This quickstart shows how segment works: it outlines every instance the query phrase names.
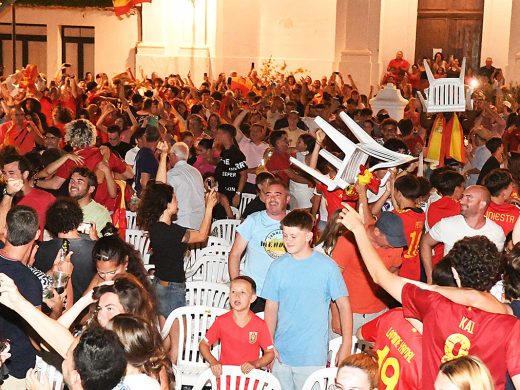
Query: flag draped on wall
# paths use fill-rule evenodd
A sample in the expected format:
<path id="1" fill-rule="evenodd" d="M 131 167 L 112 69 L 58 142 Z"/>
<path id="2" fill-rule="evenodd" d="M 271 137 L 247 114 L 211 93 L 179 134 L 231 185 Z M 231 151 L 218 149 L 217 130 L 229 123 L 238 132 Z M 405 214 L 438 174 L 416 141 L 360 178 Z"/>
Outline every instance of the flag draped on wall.
<path id="1" fill-rule="evenodd" d="M 118 16 L 124 15 L 129 12 L 132 7 L 140 3 L 147 2 L 151 2 L 151 0 L 111 0 L 113 1 L 114 11 L 117 17 Z"/>
<path id="2" fill-rule="evenodd" d="M 461 163 L 465 163 L 464 142 L 463 129 L 456 113 L 454 113 L 450 120 L 446 122 L 444 115 L 440 112 L 436 117 L 433 124 L 428 145 L 425 156 L 425 161 L 436 163 L 440 166 L 444 166 L 445 159 L 450 158 L 455 160 Z"/>

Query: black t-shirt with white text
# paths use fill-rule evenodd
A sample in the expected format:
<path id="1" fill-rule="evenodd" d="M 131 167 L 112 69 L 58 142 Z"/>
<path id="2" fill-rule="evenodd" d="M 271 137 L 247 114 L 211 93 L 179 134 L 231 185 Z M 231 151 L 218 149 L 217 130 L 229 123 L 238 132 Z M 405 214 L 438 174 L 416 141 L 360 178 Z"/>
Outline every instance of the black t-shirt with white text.
<path id="1" fill-rule="evenodd" d="M 247 169 L 246 160 L 244 155 L 237 146 L 233 145 L 229 148 L 222 151 L 219 162 L 216 167 L 215 172 L 215 178 L 218 184 L 218 192 L 225 195 L 231 200 L 238 188 L 240 177 L 240 172 Z"/>

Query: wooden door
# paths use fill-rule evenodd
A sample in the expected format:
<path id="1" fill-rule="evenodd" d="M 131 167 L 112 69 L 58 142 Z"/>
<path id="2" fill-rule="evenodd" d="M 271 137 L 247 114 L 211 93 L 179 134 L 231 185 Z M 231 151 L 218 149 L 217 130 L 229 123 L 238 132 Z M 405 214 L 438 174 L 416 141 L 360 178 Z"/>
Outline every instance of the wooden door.
<path id="1" fill-rule="evenodd" d="M 484 0 L 418 0 L 418 13 L 416 39 L 415 63 L 424 57 L 433 58 L 433 48 L 441 48 L 446 61 L 451 54 L 460 59 L 465 56 L 467 60 L 467 65 L 477 69 L 480 63 L 480 54 Z"/>

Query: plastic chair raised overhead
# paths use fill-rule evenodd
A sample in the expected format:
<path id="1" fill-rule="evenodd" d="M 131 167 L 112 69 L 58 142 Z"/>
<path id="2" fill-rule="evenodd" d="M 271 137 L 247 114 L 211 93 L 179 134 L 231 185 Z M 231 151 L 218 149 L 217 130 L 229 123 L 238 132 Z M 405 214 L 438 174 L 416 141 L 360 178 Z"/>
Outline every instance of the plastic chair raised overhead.
<path id="1" fill-rule="evenodd" d="M 207 306 L 225 309 L 229 309 L 229 286 L 219 283 L 215 283 L 203 281 L 186 281 L 186 304 L 189 306 Z"/>
<path id="2" fill-rule="evenodd" d="M 381 161 L 368 169 L 372 171 L 379 169 L 395 167 L 412 161 L 417 158 L 412 156 L 392 151 L 379 144 L 369 135 L 351 118 L 345 112 L 341 112 L 339 116 L 359 141 L 359 143 L 355 144 L 330 124 L 320 117 L 315 118 L 316 123 L 337 145 L 344 152 L 345 156 L 343 161 L 325 149 L 320 150 L 319 154 L 337 169 L 337 174 L 333 179 L 312 168 L 292 157 L 289 159 L 292 163 L 318 180 L 327 185 L 327 190 L 332 191 L 338 188 L 343 189 L 349 185 L 355 183 L 360 170 L 360 165 L 365 165 L 369 157 L 374 157 Z"/>
<path id="3" fill-rule="evenodd" d="M 222 374 L 220 378 L 220 386 L 217 386 L 217 381 L 210 368 L 208 369 L 201 374 L 192 390 L 201 390 L 205 388 L 209 388 L 212 390 L 229 389 L 244 390 L 281 390 L 281 386 L 278 380 L 271 374 L 262 370 L 254 369 L 249 374 L 243 374 L 239 366 L 228 366 L 224 365 L 222 368 Z"/>
<path id="4" fill-rule="evenodd" d="M 326 368 L 319 369 L 313 372 L 306 380 L 303 385 L 302 390 L 325 390 L 329 389 L 331 385 L 335 383 L 335 379 L 337 372 L 337 367 L 332 367 Z M 316 388 L 316 384 L 318 384 L 319 388 Z"/>
<path id="5" fill-rule="evenodd" d="M 224 219 L 218 220 L 213 222 L 211 226 L 210 233 L 213 236 L 224 239 L 231 245 L 233 244 L 235 237 L 236 227 L 242 222 L 238 219 Z"/>
<path id="6" fill-rule="evenodd" d="M 466 64 L 466 58 L 463 57 L 460 74 L 458 78 L 441 78 L 435 79 L 426 60 L 424 60 L 424 65 L 429 84 L 429 88 L 424 89 L 425 98 L 420 92 L 418 95 L 424 110 L 429 113 L 450 112 L 463 112 L 467 109 L 472 109 L 471 95 L 473 91 L 470 86 L 465 90 L 464 80 Z"/>
<path id="7" fill-rule="evenodd" d="M 175 376 L 175 386 L 176 390 L 181 390 L 183 386 L 194 386 L 201 374 L 207 369 L 207 365 L 199 351 L 199 343 L 215 320 L 219 316 L 229 312 L 225 309 L 203 306 L 186 306 L 174 310 L 168 317 L 161 331 L 162 338 L 165 338 L 169 333 L 174 321 L 178 319 L 179 323 L 178 354 L 177 360 L 173 365 Z M 220 354 L 220 345 L 218 344 L 213 347 L 212 353 L 218 358 Z"/>

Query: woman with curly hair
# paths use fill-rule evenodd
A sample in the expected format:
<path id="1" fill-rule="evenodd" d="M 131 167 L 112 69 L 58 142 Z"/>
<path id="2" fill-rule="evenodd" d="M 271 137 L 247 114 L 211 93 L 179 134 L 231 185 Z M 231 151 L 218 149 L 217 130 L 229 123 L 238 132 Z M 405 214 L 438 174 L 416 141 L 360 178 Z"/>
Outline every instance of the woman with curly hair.
<path id="1" fill-rule="evenodd" d="M 115 199 L 117 195 L 117 189 L 112 178 L 114 174 L 119 174 L 122 179 L 130 179 L 134 176 L 131 167 L 126 164 L 106 147 L 99 148 L 95 147 L 96 137 L 97 132 L 95 127 L 89 120 L 79 119 L 68 123 L 65 127 L 65 141 L 71 145 L 75 154 L 83 158 L 82 163 L 77 162 L 69 159 L 60 166 L 53 177 L 45 180 L 39 180 L 36 185 L 41 188 L 57 190 L 69 179 L 74 169 L 80 166 L 87 168 L 96 174 L 98 185 L 95 193 L 94 200 L 103 205 L 109 210 L 114 210 L 115 206 Z"/>
<path id="2" fill-rule="evenodd" d="M 177 225 L 173 220 L 178 208 L 177 200 L 172 187 L 166 184 L 157 182 L 152 182 L 145 188 L 137 214 L 137 224 L 140 228 L 149 232 L 150 242 L 153 251 L 151 262 L 156 268 L 154 281 L 153 281 L 158 303 L 159 312 L 166 317 L 174 310 L 179 307 L 185 306 L 185 288 L 184 255 L 188 244 L 203 242 L 207 239 L 212 220 L 212 211 L 217 201 L 216 193 L 212 190 L 206 196 L 206 204 L 204 217 L 199 230 L 193 230 Z M 163 152 L 160 159 L 165 159 L 167 155 Z"/>
<path id="3" fill-rule="evenodd" d="M 114 331 L 119 338 L 124 347 L 127 364 L 127 368 L 123 383 L 131 389 L 170 389 L 173 381 L 173 375 L 171 363 L 166 350 L 163 346 L 161 337 L 156 327 L 152 326 L 144 318 L 130 314 L 119 314 L 113 318 L 107 325 L 107 329 Z"/>

